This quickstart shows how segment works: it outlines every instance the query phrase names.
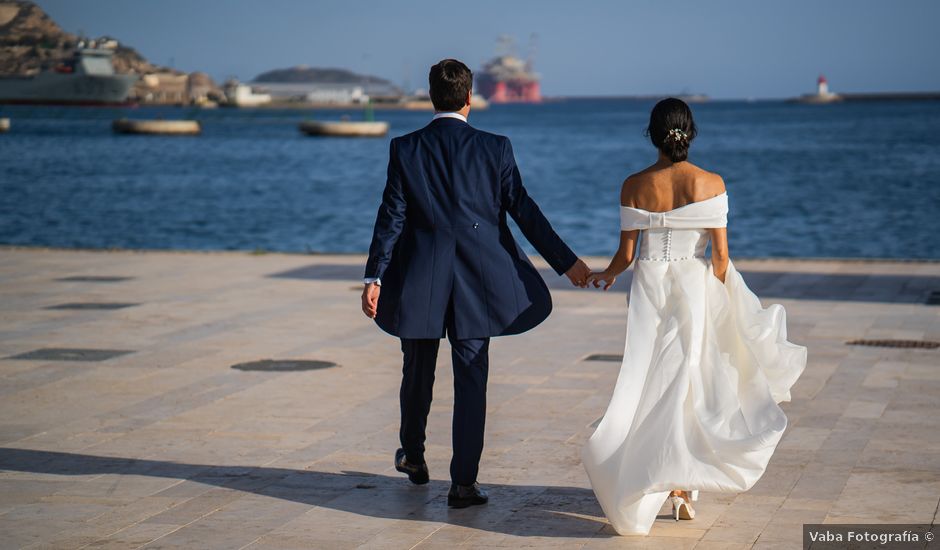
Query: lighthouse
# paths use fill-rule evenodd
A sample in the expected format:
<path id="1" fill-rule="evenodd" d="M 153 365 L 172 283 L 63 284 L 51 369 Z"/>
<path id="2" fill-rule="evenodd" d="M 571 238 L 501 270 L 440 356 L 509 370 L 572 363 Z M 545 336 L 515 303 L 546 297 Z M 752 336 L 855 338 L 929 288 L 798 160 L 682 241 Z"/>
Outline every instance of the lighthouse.
<path id="1" fill-rule="evenodd" d="M 807 94 L 791 100 L 799 103 L 816 104 L 821 104 L 839 102 L 843 99 L 841 96 L 830 91 L 827 79 L 821 73 L 817 80 L 817 90 L 815 94 Z"/>

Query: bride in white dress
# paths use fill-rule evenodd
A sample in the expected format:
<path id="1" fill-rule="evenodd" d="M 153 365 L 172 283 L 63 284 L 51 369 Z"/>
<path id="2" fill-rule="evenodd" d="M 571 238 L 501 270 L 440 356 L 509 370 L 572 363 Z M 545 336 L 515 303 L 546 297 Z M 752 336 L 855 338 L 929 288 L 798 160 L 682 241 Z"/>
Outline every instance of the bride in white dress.
<path id="1" fill-rule="evenodd" d="M 683 101 L 671 98 L 655 105 L 647 132 L 660 153 L 657 163 L 624 181 L 621 197 L 621 244 L 606 271 L 592 274 L 589 281 L 606 289 L 636 259 L 630 295 L 623 364 L 605 416 L 582 451 L 583 462 L 600 505 L 618 534 L 647 534 L 666 498 L 671 499 L 676 520 L 694 518 L 692 503 L 698 491 L 739 492 L 749 489 L 761 476 L 786 427 L 788 418 L 777 404 L 790 398 L 789 390 L 806 366 L 806 348 L 787 342 L 785 310 L 778 304 L 764 309 L 729 260 L 726 229 L 729 200 L 721 178 L 686 161 L 688 148 L 696 133 L 691 111 Z M 711 261 L 704 256 L 711 243 Z"/>

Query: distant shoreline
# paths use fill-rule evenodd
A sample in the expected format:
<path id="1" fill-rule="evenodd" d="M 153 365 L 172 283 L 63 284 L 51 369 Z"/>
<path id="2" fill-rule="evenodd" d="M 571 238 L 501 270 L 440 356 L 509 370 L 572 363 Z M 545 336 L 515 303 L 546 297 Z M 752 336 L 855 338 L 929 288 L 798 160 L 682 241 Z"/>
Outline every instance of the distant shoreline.
<path id="1" fill-rule="evenodd" d="M 845 93 L 837 94 L 845 101 L 936 101 L 940 100 L 940 92 L 882 92 L 880 93 Z"/>
<path id="2" fill-rule="evenodd" d="M 526 107 L 573 102 L 625 102 L 652 103 L 666 97 L 679 97 L 692 104 L 723 103 L 804 103 L 801 97 L 757 98 L 715 98 L 700 96 L 686 99 L 685 95 L 625 95 L 621 96 L 607 95 L 545 96 L 540 103 L 519 103 L 495 104 L 496 107 L 519 106 Z M 940 101 L 940 92 L 877 92 L 873 93 L 838 93 L 839 100 L 831 103 L 894 102 L 905 102 Z M 311 103 L 286 101 L 247 106 L 212 106 L 224 110 L 280 110 L 363 111 L 368 107 L 362 104 L 324 103 Z M 200 109 L 205 106 L 176 103 L 133 103 L 110 105 L 79 105 L 38 103 L 34 104 L 20 104 L 9 102 L 0 102 L 0 110 L 4 107 L 62 107 L 134 109 L 139 108 L 167 108 Z M 374 111 L 433 112 L 433 107 L 423 105 L 379 102 L 370 104 Z M 491 104 L 483 109 L 491 108 L 495 105 Z"/>
<path id="3" fill-rule="evenodd" d="M 940 101 L 940 91 L 932 92 L 881 92 L 859 93 L 839 93 L 838 96 L 844 101 L 851 102 L 874 101 Z M 544 103 L 571 101 L 595 101 L 599 100 L 608 101 L 656 101 L 665 97 L 675 97 L 684 98 L 688 96 L 680 94 L 676 95 L 665 94 L 661 95 L 595 95 L 547 96 L 542 99 Z M 771 103 L 787 102 L 800 98 L 782 97 L 754 98 L 715 98 L 695 95 L 692 102 L 705 103 L 728 103 L 732 102 Z"/>

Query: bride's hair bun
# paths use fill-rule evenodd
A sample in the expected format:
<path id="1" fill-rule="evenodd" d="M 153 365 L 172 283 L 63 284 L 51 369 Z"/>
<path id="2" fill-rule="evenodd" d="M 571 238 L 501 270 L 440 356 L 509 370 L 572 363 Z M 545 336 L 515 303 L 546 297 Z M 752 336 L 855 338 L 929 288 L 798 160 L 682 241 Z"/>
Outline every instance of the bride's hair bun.
<path id="1" fill-rule="evenodd" d="M 646 132 L 655 146 L 674 162 L 687 160 L 690 143 L 696 137 L 697 133 L 691 110 L 685 102 L 676 98 L 668 98 L 662 100 L 655 105 L 650 116 L 650 121 Z"/>

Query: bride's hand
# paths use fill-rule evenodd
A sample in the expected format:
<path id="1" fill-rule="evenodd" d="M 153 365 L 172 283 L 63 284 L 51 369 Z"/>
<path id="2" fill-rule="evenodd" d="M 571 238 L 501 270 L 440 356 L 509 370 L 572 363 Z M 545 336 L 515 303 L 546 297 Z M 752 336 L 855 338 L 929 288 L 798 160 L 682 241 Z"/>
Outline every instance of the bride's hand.
<path id="1" fill-rule="evenodd" d="M 588 284 L 592 284 L 596 288 L 600 288 L 600 283 L 604 282 L 603 290 L 606 291 L 613 285 L 616 280 L 617 276 L 610 274 L 607 270 L 602 272 L 593 272 L 588 276 L 587 281 Z"/>

